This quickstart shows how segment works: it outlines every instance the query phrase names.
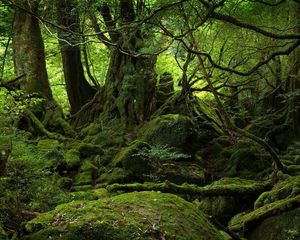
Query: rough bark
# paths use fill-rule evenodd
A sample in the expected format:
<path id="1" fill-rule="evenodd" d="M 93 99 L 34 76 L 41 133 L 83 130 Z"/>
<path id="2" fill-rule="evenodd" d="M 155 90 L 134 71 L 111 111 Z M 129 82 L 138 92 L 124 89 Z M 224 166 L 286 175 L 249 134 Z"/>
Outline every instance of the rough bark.
<path id="1" fill-rule="evenodd" d="M 66 85 L 67 93 L 71 108 L 71 114 L 73 114 L 80 110 L 82 106 L 91 100 L 96 92 L 90 85 L 87 81 L 85 77 L 81 59 L 80 42 L 81 40 L 78 36 L 74 35 L 69 32 L 59 32 L 61 52 L 63 65 L 64 74 Z M 66 28 L 72 32 L 80 32 L 80 23 L 78 10 L 75 7 L 73 0 L 57 0 L 56 2 L 58 19 L 58 23 Z"/>
<path id="2" fill-rule="evenodd" d="M 52 95 L 48 80 L 46 68 L 44 46 L 42 38 L 38 20 L 33 16 L 27 13 L 20 9 L 16 8 L 15 11 L 15 17 L 13 25 L 13 49 L 14 55 L 15 75 L 18 76 L 26 74 L 25 79 L 20 82 L 20 86 L 25 92 L 30 93 L 36 93 L 43 97 L 48 99 L 52 99 Z M 23 3 L 23 7 L 28 7 L 25 0 Z M 33 12 L 36 9 L 32 9 Z"/>
<path id="3" fill-rule="evenodd" d="M 298 136 L 300 136 L 300 49 L 298 48 L 292 53 L 290 61 L 291 71 L 290 69 L 289 83 L 288 90 L 296 93 L 296 95 L 291 99 L 290 104 L 290 112 L 289 117 L 292 122 L 295 133 Z M 299 0 L 294 2 L 292 17 L 292 21 L 295 25 L 295 27 L 294 32 L 298 34 L 300 33 L 300 2 Z"/>
<path id="4" fill-rule="evenodd" d="M 101 114 L 102 118 L 105 120 L 116 118 L 120 119 L 126 125 L 132 125 L 141 123 L 149 118 L 155 109 L 155 103 L 154 99 L 156 84 L 156 76 L 154 72 L 154 66 L 156 61 L 156 57 L 135 56 L 144 45 L 145 38 L 141 29 L 132 27 L 131 23 L 136 19 L 136 15 L 132 0 L 121 0 L 118 9 L 118 16 L 114 18 L 111 15 L 112 12 L 107 5 L 99 9 L 107 29 L 111 30 L 122 25 L 122 30 L 118 32 L 114 31 L 109 32 L 110 41 L 115 44 L 109 47 L 111 53 L 109 66 L 104 87 L 101 96 L 102 102 L 97 101 L 89 111 L 91 111 L 95 108 L 101 111 L 97 115 Z M 96 31 L 100 32 L 99 24 L 97 25 L 95 17 L 91 18 Z M 84 111 L 81 115 L 89 114 L 89 112 Z M 103 39 L 103 36 L 99 35 L 99 39 Z M 80 118 L 85 116 L 76 116 Z M 117 21 L 112 20 L 117 18 Z"/>

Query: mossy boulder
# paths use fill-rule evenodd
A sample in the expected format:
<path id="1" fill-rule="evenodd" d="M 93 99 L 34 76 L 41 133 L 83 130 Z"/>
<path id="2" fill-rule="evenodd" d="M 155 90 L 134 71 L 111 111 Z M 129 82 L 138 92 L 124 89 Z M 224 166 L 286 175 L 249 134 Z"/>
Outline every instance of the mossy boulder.
<path id="1" fill-rule="evenodd" d="M 202 185 L 204 184 L 204 172 L 198 163 L 191 161 L 190 156 L 176 151 L 176 149 L 164 146 L 152 146 L 145 142 L 139 141 L 134 141 L 133 143 L 119 152 L 113 161 L 114 169 L 118 169 L 123 168 L 123 172 L 112 170 L 111 173 L 121 173 L 119 174 L 114 174 L 112 178 L 116 179 L 116 177 L 121 176 L 119 183 L 131 181 L 133 180 L 141 182 L 148 181 L 158 182 L 168 180 L 177 183 L 182 183 L 187 182 Z M 109 180 L 110 176 L 105 173 L 100 176 L 100 180 L 103 182 Z M 118 181 L 107 181 L 110 183 L 114 183 Z"/>
<path id="2" fill-rule="evenodd" d="M 0 224 L 0 240 L 8 240 L 8 237 L 6 233 Z"/>
<path id="3" fill-rule="evenodd" d="M 246 238 L 250 240 L 274 240 L 299 239 L 300 219 L 299 211 L 300 203 L 300 195 L 292 198 L 283 199 L 272 203 L 267 204 L 250 212 L 246 212 L 239 214 L 232 218 L 229 223 L 229 227 L 231 230 L 243 232 Z"/>
<path id="4" fill-rule="evenodd" d="M 114 168 L 108 171 L 103 172 L 96 181 L 96 183 L 100 185 L 106 186 L 110 184 L 117 183 L 123 183 L 125 180 L 127 175 L 126 174 L 125 170 L 122 168 Z"/>
<path id="5" fill-rule="evenodd" d="M 68 239 L 77 240 L 83 239 L 96 240 L 100 239 L 113 240 L 137 239 L 142 240 L 158 239 L 195 240 L 215 240 L 224 239 L 223 236 L 194 205 L 186 201 L 175 195 L 156 192 L 133 192 L 119 195 L 101 200 L 91 201 L 76 201 L 58 206 L 55 210 L 41 215 L 26 224 L 25 228 L 28 234 L 24 239 L 30 240 L 57 239 L 64 240 Z"/>
<path id="6" fill-rule="evenodd" d="M 80 154 L 78 150 L 75 149 L 71 149 L 65 153 L 64 158 L 64 159 L 67 169 L 73 170 L 79 168 L 81 164 Z"/>
<path id="7" fill-rule="evenodd" d="M 139 134 L 139 140 L 149 143 L 151 145 L 168 145 L 177 149 L 177 150 L 190 153 L 196 151 L 197 139 L 197 132 L 194 130 L 196 129 L 194 121 L 189 117 L 177 114 L 169 114 L 167 115 L 163 115 L 156 118 L 147 123 L 140 129 Z"/>
<path id="8" fill-rule="evenodd" d="M 127 147 L 121 150 L 113 160 L 112 162 L 114 166 L 124 168 L 125 170 L 128 174 L 139 175 L 146 173 L 147 169 L 148 168 L 150 163 L 140 155 L 139 156 L 139 152 L 143 149 L 150 149 L 151 147 L 150 145 L 145 142 L 139 141 L 134 141 Z"/>
<path id="9" fill-rule="evenodd" d="M 271 165 L 272 165 L 272 161 L 270 157 L 261 147 L 254 143 L 248 140 L 241 140 L 237 142 L 236 148 L 231 155 L 227 163 L 225 168 L 224 175 L 228 177 L 240 177 L 248 179 L 258 179 L 263 178 L 269 174 L 272 170 Z"/>
<path id="10" fill-rule="evenodd" d="M 265 219 L 260 223 L 253 229 L 246 234 L 247 239 L 252 240 L 296 240 L 300 239 L 300 208 L 298 208 L 293 210 L 281 213 L 277 215 L 269 217 L 270 218 Z"/>
<path id="11" fill-rule="evenodd" d="M 75 176 L 73 186 L 81 186 L 93 184 L 94 180 L 97 178 L 98 174 L 98 167 L 94 165 L 92 159 L 86 158 L 82 163 L 78 171 L 78 174 Z"/>
<path id="12" fill-rule="evenodd" d="M 296 196 L 300 194 L 300 176 L 288 176 L 287 178 L 278 182 L 272 189 L 272 190 L 262 193 L 256 201 L 254 205 L 255 209 L 256 209 L 270 203 L 287 198 L 295 197 Z"/>

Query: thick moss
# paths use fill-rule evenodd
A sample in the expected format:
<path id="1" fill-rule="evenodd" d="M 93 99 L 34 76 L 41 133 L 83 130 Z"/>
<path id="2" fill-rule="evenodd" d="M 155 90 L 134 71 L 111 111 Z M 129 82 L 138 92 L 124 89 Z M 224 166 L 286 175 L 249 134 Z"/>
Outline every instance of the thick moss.
<path id="1" fill-rule="evenodd" d="M 160 182 L 167 180 L 177 183 L 194 183 L 200 185 L 204 185 L 204 172 L 197 162 L 191 160 L 189 155 L 184 154 L 175 151 L 175 149 L 164 146 L 152 146 L 147 143 L 139 141 L 134 141 L 131 145 L 119 152 L 113 161 L 113 165 L 124 170 L 121 174 L 117 174 L 121 182 L 132 180 L 141 182 L 146 181 Z M 108 173 L 105 173 L 100 176 L 99 182 L 103 182 L 109 179 Z M 110 183 L 114 183 L 118 181 L 107 181 Z M 117 180 L 117 176 L 112 178 Z M 115 171 L 109 171 L 113 173 Z"/>
<path id="2" fill-rule="evenodd" d="M 195 151 L 197 139 L 197 134 L 195 131 L 195 124 L 191 118 L 177 114 L 170 114 L 166 115 L 162 115 L 147 123 L 140 129 L 139 134 L 139 139 L 152 145 L 168 145 L 175 148 L 180 151 L 192 152 Z"/>
<path id="3" fill-rule="evenodd" d="M 227 223 L 234 215 L 238 213 L 250 209 L 258 195 L 262 192 L 268 189 L 267 185 L 259 187 L 259 182 L 237 178 L 225 178 L 215 182 L 205 188 L 210 189 L 223 189 L 224 193 L 230 189 L 239 189 L 240 194 L 233 194 L 223 195 L 221 190 L 219 195 L 211 196 L 206 197 L 202 198 L 198 205 L 199 209 L 216 219 L 225 225 L 227 225 Z M 243 189 L 248 188 L 248 194 Z"/>
<path id="4" fill-rule="evenodd" d="M 300 239 L 300 208 L 285 212 L 272 216 L 264 220 L 259 224 L 252 230 L 247 233 L 246 234 L 247 239 L 252 240 L 295 240 Z"/>
<path id="5" fill-rule="evenodd" d="M 216 240 L 224 238 L 206 218 L 194 205 L 174 195 L 155 192 L 141 192 L 124 194 L 102 200 L 92 201 L 77 201 L 59 206 L 53 211 L 40 215 L 35 219 L 26 224 L 26 230 L 31 234 L 24 238 L 28 240 L 58 239 L 62 240 L 67 239 L 78 240 L 83 239 L 96 240 L 100 239 L 113 240 L 137 239 L 141 240 L 148 239 L 201 240 Z"/>
<path id="6" fill-rule="evenodd" d="M 134 141 L 131 145 L 126 148 L 122 149 L 113 160 L 112 162 L 113 166 L 123 168 L 125 171 L 125 175 L 136 176 L 134 177 L 139 178 L 144 174 L 145 174 L 149 173 L 150 167 L 150 161 L 141 157 L 138 153 L 144 148 L 150 149 L 150 145 L 144 142 L 138 141 Z"/>
<path id="7" fill-rule="evenodd" d="M 119 168 L 113 168 L 112 170 L 102 173 L 98 179 L 97 178 L 96 182 L 101 185 L 106 186 L 110 184 L 116 183 L 120 183 L 124 182 L 125 178 L 126 178 L 126 174 L 124 170 L 125 169 Z"/>
<path id="8" fill-rule="evenodd" d="M 65 163 L 67 168 L 70 169 L 78 169 L 76 168 L 80 167 L 81 162 L 80 155 L 79 151 L 75 149 L 70 149 L 72 150 L 67 151 L 64 156 Z"/>
<path id="9" fill-rule="evenodd" d="M 300 195 L 298 195 L 298 196 L 281 200 L 268 204 L 265 205 L 251 212 L 239 214 L 232 218 L 229 224 L 230 229 L 237 231 L 245 230 L 249 231 L 254 228 L 258 226 L 261 221 L 270 217 L 275 216 L 283 212 L 298 208 L 299 208 L 300 204 Z"/>
<path id="10" fill-rule="evenodd" d="M 294 197 L 300 194 L 300 176 L 297 176 L 293 177 L 288 177 L 284 180 L 279 182 L 273 187 L 271 191 L 268 191 L 261 194 L 254 204 L 255 208 L 258 208 L 263 206 L 266 204 L 274 202 L 278 200 L 284 199 L 287 198 Z"/>

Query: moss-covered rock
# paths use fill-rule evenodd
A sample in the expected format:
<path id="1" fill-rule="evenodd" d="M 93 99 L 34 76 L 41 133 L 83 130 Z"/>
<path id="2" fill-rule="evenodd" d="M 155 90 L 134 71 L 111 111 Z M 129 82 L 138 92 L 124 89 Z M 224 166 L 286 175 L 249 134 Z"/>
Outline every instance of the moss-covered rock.
<path id="1" fill-rule="evenodd" d="M 2 228 L 0 224 L 0 240 L 8 240 L 8 236 L 7 235 L 3 228 Z"/>
<path id="2" fill-rule="evenodd" d="M 278 182 L 272 189 L 272 190 L 262 193 L 256 201 L 254 205 L 255 209 L 256 209 L 265 205 L 282 199 L 294 197 L 300 194 L 300 176 L 290 176 L 283 180 Z"/>
<path id="3" fill-rule="evenodd" d="M 204 172 L 198 163 L 194 161 L 190 161 L 190 156 L 176 151 L 175 149 L 165 146 L 152 146 L 147 143 L 139 141 L 134 141 L 131 145 L 119 152 L 113 161 L 113 165 L 117 167 L 116 169 L 122 168 L 124 171 L 120 174 L 114 174 L 113 179 L 120 176 L 120 183 L 132 180 L 141 182 L 146 181 L 160 182 L 167 180 L 177 183 L 185 183 L 183 182 L 194 183 L 200 185 L 204 185 Z M 100 176 L 99 180 L 106 181 L 111 178 L 107 172 Z M 120 173 L 120 171 L 116 172 L 112 169 L 110 173 Z M 114 183 L 117 181 L 108 181 L 110 183 Z M 185 160 L 189 158 L 189 161 Z"/>
<path id="4" fill-rule="evenodd" d="M 148 240 L 152 239 L 201 240 L 218 240 L 224 238 L 199 210 L 198 211 L 194 205 L 174 195 L 155 192 L 141 192 L 139 193 L 133 193 L 123 194 L 113 197 L 95 201 L 77 201 L 59 206 L 53 211 L 40 215 L 35 219 L 26 224 L 26 229 L 29 235 L 23 239 L 29 240 L 58 239 L 62 240 L 67 239 L 77 240 L 82 239 L 92 239 L 120 240 L 131 239 Z"/>
<path id="5" fill-rule="evenodd" d="M 64 159 L 67 169 L 76 169 L 80 167 L 81 162 L 80 155 L 79 151 L 75 149 L 70 149 L 72 150 L 67 151 L 64 156 Z"/>
<path id="6" fill-rule="evenodd" d="M 244 231 L 246 236 L 247 235 L 252 233 L 250 232 L 261 224 L 261 222 L 274 216 L 278 216 L 285 212 L 288 212 L 297 209 L 299 209 L 300 205 L 300 194 L 298 196 L 277 201 L 263 206 L 254 210 L 254 211 L 242 213 L 237 215 L 230 220 L 229 224 L 229 228 L 235 231 Z M 272 235 L 273 224 L 268 228 Z M 283 232 L 288 230 L 284 228 L 280 230 Z M 300 229 L 299 225 L 300 221 L 297 222 L 298 229 Z M 280 238 L 280 239 L 288 239 L 286 234 L 285 238 Z M 266 239 L 275 239 L 273 238 L 263 238 Z M 278 240 L 279 238 L 274 238 Z"/>
<path id="7" fill-rule="evenodd" d="M 197 142 L 197 134 L 195 130 L 195 124 L 191 118 L 177 114 L 169 114 L 160 116 L 145 124 L 140 130 L 139 135 L 139 139 L 152 145 L 168 145 L 175 148 L 180 151 L 191 153 L 195 150 Z"/>
<path id="8" fill-rule="evenodd" d="M 97 184 L 105 186 L 110 184 L 117 183 L 122 183 L 124 182 L 126 178 L 126 174 L 123 168 L 114 168 L 101 174 L 100 175 L 98 179 L 96 181 Z"/>
<path id="9" fill-rule="evenodd" d="M 296 209 L 278 214 L 279 215 L 272 216 L 264 220 L 260 223 L 253 229 L 246 234 L 247 239 L 252 240 L 296 240 L 300 239 L 300 208 Z"/>
<path id="10" fill-rule="evenodd" d="M 264 177 L 269 174 L 272 170 L 271 165 L 272 165 L 272 161 L 269 155 L 265 153 L 265 152 L 261 147 L 254 143 L 248 140 L 239 140 L 235 150 L 230 157 L 225 170 L 224 175 L 230 177 L 237 177 L 237 176 L 248 179 L 258 179 Z"/>

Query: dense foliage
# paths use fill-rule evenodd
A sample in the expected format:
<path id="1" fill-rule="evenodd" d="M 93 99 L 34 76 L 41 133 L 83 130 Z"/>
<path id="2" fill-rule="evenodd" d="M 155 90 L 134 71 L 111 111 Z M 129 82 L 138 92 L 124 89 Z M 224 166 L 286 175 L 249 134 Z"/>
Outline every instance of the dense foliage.
<path id="1" fill-rule="evenodd" d="M 184 239 L 287 239 L 299 239 L 300 103 L 300 0 L 128 0 L 0 0 L 0 239 Z"/>

